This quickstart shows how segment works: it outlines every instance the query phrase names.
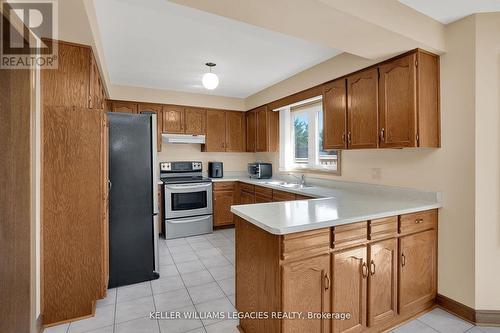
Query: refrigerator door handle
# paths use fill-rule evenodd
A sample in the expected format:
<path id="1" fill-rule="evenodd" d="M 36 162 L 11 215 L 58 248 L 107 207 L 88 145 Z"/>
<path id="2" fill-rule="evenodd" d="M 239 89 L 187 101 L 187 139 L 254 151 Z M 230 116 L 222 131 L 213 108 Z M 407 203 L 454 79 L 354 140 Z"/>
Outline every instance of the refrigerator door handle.
<path id="1" fill-rule="evenodd" d="M 108 181 L 108 190 L 111 191 L 112 187 L 112 183 L 109 179 Z"/>

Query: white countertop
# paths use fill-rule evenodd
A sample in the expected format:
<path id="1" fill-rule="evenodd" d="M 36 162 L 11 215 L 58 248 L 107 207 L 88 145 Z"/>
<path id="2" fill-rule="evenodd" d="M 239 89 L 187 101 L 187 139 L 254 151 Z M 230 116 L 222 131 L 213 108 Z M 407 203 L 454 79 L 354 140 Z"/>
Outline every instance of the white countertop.
<path id="1" fill-rule="evenodd" d="M 231 206 L 231 211 L 237 215 L 272 234 L 281 235 L 297 232 L 335 226 L 374 219 L 438 208 L 442 206 L 440 192 L 426 192 L 412 189 L 359 183 L 332 181 L 326 181 L 328 187 L 315 185 L 309 188 L 301 189 L 290 189 L 265 183 L 273 180 L 258 180 L 245 177 L 228 176 L 227 178 L 216 179 L 212 181 L 238 181 L 318 198 L 316 199 Z M 326 183 L 322 179 L 321 184 Z"/>

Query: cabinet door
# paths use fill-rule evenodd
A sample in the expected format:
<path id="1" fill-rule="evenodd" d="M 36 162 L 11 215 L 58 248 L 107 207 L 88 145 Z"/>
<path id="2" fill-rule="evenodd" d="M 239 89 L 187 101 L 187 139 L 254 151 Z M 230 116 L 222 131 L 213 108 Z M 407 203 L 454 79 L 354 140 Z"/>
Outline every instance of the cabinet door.
<path id="1" fill-rule="evenodd" d="M 378 115 L 378 68 L 374 68 L 349 76 L 347 80 L 348 106 L 348 148 L 377 148 L 378 144 L 378 125 L 377 121 Z"/>
<path id="2" fill-rule="evenodd" d="M 214 191 L 214 208 L 213 212 L 214 218 L 214 226 L 218 226 L 225 225 L 233 223 L 233 215 L 230 210 L 231 205 L 233 205 L 234 195 L 233 191 Z"/>
<path id="3" fill-rule="evenodd" d="M 416 146 L 416 131 L 417 115 L 416 110 L 417 106 L 416 93 L 416 54 L 412 54 L 383 65 L 379 67 L 380 76 L 379 87 L 379 131 L 380 147 L 412 147 Z"/>
<path id="4" fill-rule="evenodd" d="M 255 111 L 256 123 L 256 152 L 266 152 L 268 149 L 268 126 L 267 107 L 263 106 Z"/>
<path id="5" fill-rule="evenodd" d="M 341 79 L 328 84 L 324 85 L 323 90 L 323 149 L 342 149 L 347 148 L 346 132 L 347 126 L 347 108 L 346 83 L 345 79 Z"/>
<path id="6" fill-rule="evenodd" d="M 221 152 L 225 151 L 226 133 L 226 123 L 225 118 L 226 112 L 221 110 L 207 110 L 207 127 L 205 145 L 204 150 L 211 152 Z"/>
<path id="7" fill-rule="evenodd" d="M 202 135 L 206 133 L 206 110 L 197 108 L 185 108 L 184 119 L 185 128 L 184 129 L 185 134 L 189 134 Z"/>
<path id="8" fill-rule="evenodd" d="M 430 300 L 434 299 L 436 295 L 436 233 L 435 229 L 399 238 L 399 312 L 402 314 L 414 311 L 416 308 Z"/>
<path id="9" fill-rule="evenodd" d="M 138 109 L 138 105 L 137 103 L 121 101 L 113 101 L 112 104 L 112 112 L 131 113 L 137 113 Z"/>
<path id="10" fill-rule="evenodd" d="M 246 112 L 246 151 L 249 152 L 255 152 L 256 148 L 256 112 L 254 111 L 248 111 L 250 112 Z"/>
<path id="11" fill-rule="evenodd" d="M 245 118 L 245 113 L 236 111 L 226 111 L 226 152 L 242 152 L 246 151 Z"/>
<path id="12" fill-rule="evenodd" d="M 240 204 L 251 204 L 255 203 L 255 198 L 254 194 L 249 193 L 245 191 L 240 191 Z"/>
<path id="13" fill-rule="evenodd" d="M 324 255 L 310 259 L 282 265 L 282 311 L 287 312 L 297 311 L 302 312 L 326 313 L 330 311 L 331 292 L 330 265 L 329 255 Z M 287 319 L 282 321 L 282 332 L 311 333 L 329 333 L 331 320 L 311 319 Z"/>
<path id="14" fill-rule="evenodd" d="M 162 137 L 161 137 L 163 126 L 163 122 L 162 105 L 157 104 L 153 104 L 139 103 L 138 108 L 138 112 L 140 113 L 141 112 L 148 111 L 156 113 L 157 117 L 157 151 L 160 152 L 162 148 Z"/>
<path id="15" fill-rule="evenodd" d="M 368 270 L 366 246 L 360 247 L 339 252 L 334 252 L 332 256 L 332 267 L 333 287 L 332 312 L 351 313 L 351 318 L 347 320 L 333 320 L 333 332 L 337 333 L 342 332 L 362 332 L 366 327 L 366 294 Z"/>
<path id="16" fill-rule="evenodd" d="M 394 238 L 374 243 L 369 245 L 369 267 L 368 290 L 368 326 L 374 326 L 389 321 L 397 314 L 397 239 Z"/>
<path id="17" fill-rule="evenodd" d="M 175 134 L 184 133 L 184 111 L 183 107 L 179 106 L 169 105 L 164 105 L 163 108 L 163 133 L 173 133 Z"/>

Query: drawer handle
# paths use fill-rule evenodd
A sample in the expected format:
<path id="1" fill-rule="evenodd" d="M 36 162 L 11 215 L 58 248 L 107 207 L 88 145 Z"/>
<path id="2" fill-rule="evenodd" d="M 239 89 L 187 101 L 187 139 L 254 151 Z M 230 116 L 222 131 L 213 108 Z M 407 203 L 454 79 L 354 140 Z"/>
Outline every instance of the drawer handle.
<path id="1" fill-rule="evenodd" d="M 406 256 L 403 254 L 401 254 L 401 263 L 402 267 L 405 267 L 406 263 Z"/>
<path id="2" fill-rule="evenodd" d="M 420 218 L 418 219 L 416 219 L 415 222 L 416 224 L 420 224 L 424 222 L 424 219 Z"/>
<path id="3" fill-rule="evenodd" d="M 363 262 L 362 267 L 362 274 L 363 278 L 366 278 L 368 275 L 368 268 L 366 262 Z"/>
<path id="4" fill-rule="evenodd" d="M 373 276 L 375 274 L 376 270 L 376 266 L 373 260 L 371 260 L 370 267 L 370 274 Z"/>
<path id="5" fill-rule="evenodd" d="M 331 285 L 331 281 L 328 275 L 329 274 L 325 274 L 325 290 L 329 290 Z"/>

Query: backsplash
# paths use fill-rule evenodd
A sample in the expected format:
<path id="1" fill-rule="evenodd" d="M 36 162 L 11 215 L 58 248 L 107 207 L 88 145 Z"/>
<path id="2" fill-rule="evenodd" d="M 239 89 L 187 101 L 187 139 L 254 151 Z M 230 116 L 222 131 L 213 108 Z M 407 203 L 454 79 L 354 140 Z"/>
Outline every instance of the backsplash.
<path id="1" fill-rule="evenodd" d="M 201 144 L 167 144 L 164 142 L 162 146 L 162 151 L 158 153 L 158 162 L 173 161 L 201 161 L 203 164 L 203 172 L 207 171 L 209 161 L 219 161 L 224 163 L 224 172 L 229 171 L 234 171 L 243 172 L 247 170 L 247 163 L 254 162 L 256 157 L 254 153 L 245 153 L 237 152 L 239 153 L 221 152 L 201 152 Z"/>

